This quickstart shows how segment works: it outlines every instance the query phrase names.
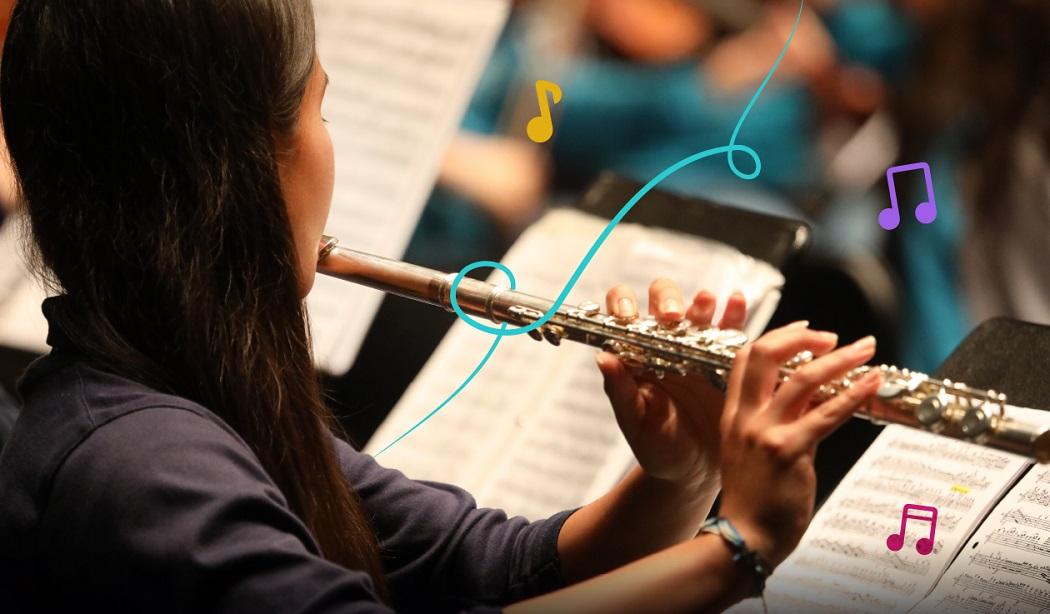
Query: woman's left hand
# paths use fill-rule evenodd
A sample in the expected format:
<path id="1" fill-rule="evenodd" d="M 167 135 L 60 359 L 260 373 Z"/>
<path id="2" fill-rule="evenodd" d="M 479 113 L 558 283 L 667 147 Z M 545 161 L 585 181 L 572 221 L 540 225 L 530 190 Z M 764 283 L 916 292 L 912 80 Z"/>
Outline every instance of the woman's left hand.
<path id="1" fill-rule="evenodd" d="M 661 379 L 647 374 L 636 375 L 613 354 L 601 352 L 596 360 L 605 380 L 605 391 L 612 404 L 618 423 L 642 468 L 651 477 L 693 489 L 717 478 L 719 465 L 720 418 L 725 396 L 711 384 L 707 377 L 696 375 L 683 376 L 670 374 Z M 678 287 L 668 279 L 658 279 L 649 288 L 649 313 L 664 322 L 676 323 L 685 318 L 698 328 L 711 325 L 716 306 L 716 297 L 708 291 L 700 291 L 687 306 Z M 606 298 L 608 311 L 619 318 L 631 318 L 639 314 L 635 295 L 629 287 L 621 285 L 609 290 Z M 742 329 L 746 317 L 746 298 L 735 292 L 728 300 L 719 328 Z"/>

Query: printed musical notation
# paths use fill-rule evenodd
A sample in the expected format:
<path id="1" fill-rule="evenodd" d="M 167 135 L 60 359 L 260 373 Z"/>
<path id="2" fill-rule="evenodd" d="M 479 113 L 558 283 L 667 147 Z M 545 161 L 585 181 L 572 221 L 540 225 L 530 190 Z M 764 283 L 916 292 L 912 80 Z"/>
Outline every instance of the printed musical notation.
<path id="1" fill-rule="evenodd" d="M 984 606 L 983 611 L 1004 611 L 989 605 L 989 596 L 996 602 L 1022 609 L 1022 611 L 1040 611 L 1050 609 L 1050 590 L 1039 588 L 1027 582 L 1015 582 L 964 574 L 952 580 L 951 586 L 954 590 L 956 598 L 971 593 L 982 596 Z M 1018 611 L 1013 609 L 1005 611 Z"/>
<path id="2" fill-rule="evenodd" d="M 1050 557 L 1050 545 L 1039 532 L 1030 532 L 1014 529 L 997 529 L 987 538 L 986 543 L 997 544 L 1041 557 Z"/>
<path id="3" fill-rule="evenodd" d="M 899 505 L 891 503 L 881 503 L 869 497 L 848 497 L 841 500 L 840 507 L 844 510 L 849 510 L 869 513 L 872 517 L 879 518 L 878 529 L 871 532 L 877 533 L 885 527 L 885 523 L 882 519 L 893 516 L 899 512 Z M 955 532 L 960 520 L 959 516 L 949 513 L 942 513 L 938 516 L 939 525 L 950 532 Z"/>
<path id="4" fill-rule="evenodd" d="M 917 560 L 912 557 L 892 554 L 884 551 L 872 551 L 865 547 L 852 544 L 848 542 L 822 538 L 813 540 L 811 547 L 815 550 L 828 552 L 840 555 L 852 560 L 859 562 L 867 561 L 875 563 L 882 568 L 888 568 L 908 574 L 922 576 L 928 574 L 930 569 L 929 561 L 923 560 Z"/>
<path id="5" fill-rule="evenodd" d="M 528 137 L 534 142 L 540 144 L 544 143 L 551 139 L 554 133 L 554 126 L 550 103 L 547 97 L 549 93 L 553 103 L 558 104 L 562 98 L 562 90 L 556 83 L 544 80 L 538 80 L 535 85 L 539 109 L 539 115 L 531 119 L 528 123 L 526 129 Z"/>
<path id="6" fill-rule="evenodd" d="M 1033 487 L 1021 493 L 1021 500 L 1043 507 L 1050 507 L 1050 490 Z"/>
<path id="7" fill-rule="evenodd" d="M 861 534 L 877 534 L 885 531 L 886 523 L 882 520 L 838 513 L 828 520 L 828 526 L 845 531 Z M 914 549 L 920 538 L 910 533 L 905 535 L 904 548 Z M 943 541 L 938 538 L 934 543 L 934 548 L 939 549 L 943 547 Z M 900 511 L 888 506 L 890 511 L 887 515 L 892 516 Z M 938 522 L 939 526 L 945 524 L 939 517 Z"/>
<path id="8" fill-rule="evenodd" d="M 1003 519 L 1004 523 L 1007 521 L 1011 521 L 1019 525 L 1050 531 L 1050 517 L 1043 515 L 1036 516 L 1026 514 L 1020 510 L 1014 509 L 1004 514 Z"/>
<path id="9" fill-rule="evenodd" d="M 1001 470 L 1013 462 L 1013 458 L 985 448 L 977 447 L 966 447 L 960 448 L 953 442 L 939 439 L 925 444 L 904 440 L 896 440 L 889 443 L 890 448 L 903 452 L 915 453 L 925 458 L 952 461 L 974 466 L 979 470 Z"/>
<path id="10" fill-rule="evenodd" d="M 992 555 L 976 554 L 971 557 L 971 565 L 987 568 L 992 571 L 1007 571 L 1032 578 L 1038 581 L 1050 582 L 1050 566 L 1037 564 L 1005 558 L 1000 554 Z"/>
<path id="11" fill-rule="evenodd" d="M 892 230 L 898 227 L 901 220 L 897 192 L 894 179 L 897 174 L 916 170 L 923 170 L 927 195 L 927 200 L 919 203 L 915 211 L 915 217 L 921 224 L 930 224 L 937 218 L 937 210 L 931 171 L 927 162 L 918 162 L 891 167 L 887 171 L 887 179 L 891 202 L 891 206 L 881 211 L 878 216 L 879 225 L 885 230 Z"/>
<path id="12" fill-rule="evenodd" d="M 968 541 L 967 547 L 946 571 L 940 584 L 916 609 L 920 612 L 951 611 L 1014 612 L 1050 611 L 1050 517 L 1047 513 L 1046 491 L 1036 485 L 1047 482 L 1050 472 L 1032 468 L 1003 498 L 984 523 Z"/>
<path id="13" fill-rule="evenodd" d="M 838 574 L 859 580 L 866 583 L 870 583 L 901 594 L 913 594 L 917 583 L 898 580 L 884 568 L 876 568 L 855 564 L 843 564 L 831 561 L 827 559 L 809 555 L 805 555 L 799 559 L 799 564 L 805 567 L 831 574 Z"/>
<path id="14" fill-rule="evenodd" d="M 947 441 L 935 435 L 898 426 L 888 426 L 820 508 L 796 551 L 783 563 L 767 584 L 766 599 L 770 611 L 842 611 L 874 613 L 904 612 L 920 603 L 935 587 L 947 567 L 992 506 L 1027 465 L 1021 457 L 957 441 Z M 733 612 L 762 612 L 761 602 L 747 600 Z M 924 505 L 911 504 L 904 510 L 902 501 L 917 501 Z M 890 545 L 886 536 L 901 536 Z M 937 510 L 935 531 L 933 527 L 933 508 Z M 962 485 L 964 492 L 952 489 Z"/>
<path id="15" fill-rule="evenodd" d="M 989 487 L 988 478 L 979 470 L 960 472 L 949 471 L 938 465 L 926 462 L 896 457 L 879 458 L 874 462 L 873 466 L 891 471 L 898 474 L 917 474 L 927 476 L 935 476 L 946 481 L 951 481 L 964 488 L 954 490 L 965 495 L 967 490 L 975 487 L 981 489 Z"/>
<path id="16" fill-rule="evenodd" d="M 949 484 L 947 488 L 943 488 L 938 480 L 937 486 L 930 486 L 928 476 L 917 477 L 913 479 L 899 477 L 894 474 L 880 473 L 871 477 L 858 480 L 857 485 L 874 490 L 881 488 L 886 492 L 904 498 L 920 499 L 935 504 L 939 507 L 960 511 L 965 511 L 971 509 L 974 503 L 974 497 L 967 494 L 960 493 L 951 489 L 954 484 Z"/>

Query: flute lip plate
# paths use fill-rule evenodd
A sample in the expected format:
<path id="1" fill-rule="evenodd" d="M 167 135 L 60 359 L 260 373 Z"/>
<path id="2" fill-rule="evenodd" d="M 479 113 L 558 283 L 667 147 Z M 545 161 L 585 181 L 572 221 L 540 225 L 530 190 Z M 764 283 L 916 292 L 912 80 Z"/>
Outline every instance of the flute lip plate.
<path id="1" fill-rule="evenodd" d="M 322 262 L 337 246 L 339 241 L 334 237 L 326 235 L 322 235 L 319 246 L 318 258 L 318 262 Z"/>

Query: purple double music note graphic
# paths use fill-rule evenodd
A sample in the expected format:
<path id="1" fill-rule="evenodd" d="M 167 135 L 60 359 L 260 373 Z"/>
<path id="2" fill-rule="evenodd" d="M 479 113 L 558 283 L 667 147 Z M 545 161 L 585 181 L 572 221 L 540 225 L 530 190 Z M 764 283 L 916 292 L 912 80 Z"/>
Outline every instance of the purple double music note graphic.
<path id="1" fill-rule="evenodd" d="M 898 173 L 922 169 L 924 176 L 928 199 L 918 204 L 915 211 L 916 220 L 923 224 L 930 224 L 937 218 L 937 211 L 931 171 L 927 162 L 919 162 L 891 167 L 887 171 L 887 179 L 891 201 L 891 207 L 881 210 L 878 216 L 879 225 L 885 230 L 892 230 L 898 227 L 900 223 L 900 213 L 894 176 Z"/>
<path id="2" fill-rule="evenodd" d="M 915 547 L 917 552 L 921 555 L 928 555 L 933 551 L 938 512 L 936 508 L 917 504 L 905 504 L 902 511 L 901 525 L 899 533 L 889 535 L 886 540 L 887 547 L 894 552 L 901 550 L 903 546 L 906 527 L 909 519 L 930 522 L 929 536 L 917 539 Z M 931 516 L 915 514 L 914 511 L 923 512 L 930 512 Z"/>

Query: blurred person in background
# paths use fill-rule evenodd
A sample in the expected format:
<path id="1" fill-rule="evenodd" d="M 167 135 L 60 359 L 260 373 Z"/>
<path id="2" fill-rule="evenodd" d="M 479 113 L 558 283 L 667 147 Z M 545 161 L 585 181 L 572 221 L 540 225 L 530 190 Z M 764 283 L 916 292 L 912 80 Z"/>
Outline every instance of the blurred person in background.
<path id="1" fill-rule="evenodd" d="M 1046 275 L 1050 254 L 1050 36 L 1050 3 L 1030 0 L 984 1 L 907 0 L 902 3 L 919 17 L 922 33 L 916 69 L 900 93 L 895 106 L 902 143 L 901 161 L 928 160 L 933 171 L 938 211 L 936 223 L 921 227 L 903 211 L 899 236 L 900 263 L 906 291 L 904 342 L 905 365 L 919 369 L 934 369 L 977 323 L 994 316 L 1007 316 L 1038 323 L 1050 323 L 1050 278 Z M 924 199 L 924 187 L 905 197 L 910 204 Z"/>
<path id="2" fill-rule="evenodd" d="M 744 106 L 778 54 L 798 13 L 798 3 L 791 0 L 726 2 L 722 0 L 580 0 L 576 2 L 519 2 L 499 43 L 444 166 L 439 184 L 406 255 L 426 262 L 455 253 L 501 252 L 525 225 L 537 218 L 547 200 L 572 199 L 603 170 L 613 170 L 643 183 L 674 162 L 707 148 L 725 145 Z M 763 160 L 763 173 L 755 182 L 742 182 L 719 160 L 695 164 L 668 178 L 661 187 L 797 217 L 819 212 L 799 205 L 820 197 L 826 160 L 841 142 L 822 142 L 826 126 L 848 122 L 854 126 L 882 104 L 886 80 L 895 78 L 906 56 L 909 28 L 902 13 L 886 0 L 808 2 L 800 27 L 775 78 L 745 124 L 739 140 L 757 149 Z M 556 129 L 552 142 L 540 148 L 523 138 L 524 125 L 536 106 L 534 80 L 542 78 L 560 82 L 566 96 L 554 110 Z M 536 30 L 557 30 L 558 42 Z"/>

